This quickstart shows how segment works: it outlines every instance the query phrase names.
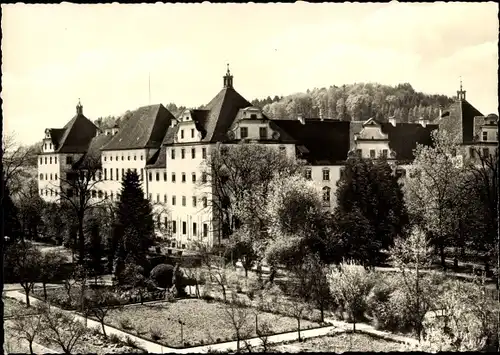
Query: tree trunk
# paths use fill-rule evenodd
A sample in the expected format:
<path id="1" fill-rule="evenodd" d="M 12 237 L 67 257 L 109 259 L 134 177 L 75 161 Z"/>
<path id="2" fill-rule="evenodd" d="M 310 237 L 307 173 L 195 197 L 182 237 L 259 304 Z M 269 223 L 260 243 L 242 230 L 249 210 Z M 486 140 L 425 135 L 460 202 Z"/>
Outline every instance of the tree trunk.
<path id="1" fill-rule="evenodd" d="M 30 300 L 29 295 L 30 289 L 30 285 L 27 285 L 25 288 L 23 285 L 24 291 L 25 289 L 26 301 L 26 306 L 29 307 L 30 307 Z"/>
<path id="2" fill-rule="evenodd" d="M 245 278 L 248 278 L 248 270 L 245 266 Z"/>
<path id="3" fill-rule="evenodd" d="M 31 341 L 29 341 L 29 346 L 30 354 L 32 355 L 34 354 L 33 349 L 33 342 Z"/>
<path id="4" fill-rule="evenodd" d="M 444 245 L 442 244 L 439 245 L 439 250 L 441 262 L 441 266 L 442 266 L 445 271 L 446 269 L 446 265 L 445 254 Z"/>
<path id="5" fill-rule="evenodd" d="M 46 286 L 46 282 L 43 282 L 43 287 L 44 297 L 44 301 L 47 301 L 47 293 Z"/>
<path id="6" fill-rule="evenodd" d="M 458 268 L 458 247 L 455 247 L 454 256 L 454 267 L 456 271 Z"/>
<path id="7" fill-rule="evenodd" d="M 80 264 L 83 264 L 84 260 L 85 248 L 85 244 L 83 226 L 83 215 L 82 215 L 78 217 L 78 227 L 79 251 L 79 260 Z"/>
<path id="8" fill-rule="evenodd" d="M 102 320 L 101 323 L 103 334 L 106 339 L 107 339 L 107 333 L 106 335 L 104 320 Z"/>

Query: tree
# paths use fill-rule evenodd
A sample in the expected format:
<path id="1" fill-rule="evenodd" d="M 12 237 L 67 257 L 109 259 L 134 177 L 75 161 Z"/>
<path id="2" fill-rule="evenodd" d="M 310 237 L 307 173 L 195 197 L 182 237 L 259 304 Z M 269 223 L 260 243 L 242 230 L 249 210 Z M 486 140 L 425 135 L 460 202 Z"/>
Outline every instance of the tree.
<path id="1" fill-rule="evenodd" d="M 174 266 L 167 264 L 159 264 L 151 270 L 150 277 L 156 285 L 156 286 L 164 289 L 168 289 L 172 287 L 172 283 L 174 272 Z"/>
<path id="2" fill-rule="evenodd" d="M 358 255 L 369 261 L 371 265 L 383 258 L 380 249 L 387 249 L 392 245 L 394 238 L 402 233 L 408 223 L 408 216 L 401 184 L 392 167 L 384 159 L 376 160 L 351 157 L 347 161 L 340 179 L 337 184 L 338 188 L 336 192 L 337 200 L 336 213 L 343 221 L 361 219 L 361 226 L 369 225 L 373 231 L 373 240 L 364 248 L 368 248 L 366 255 Z M 359 245 L 359 234 L 353 232 L 351 223 L 347 223 L 346 227 L 351 230 L 350 236 L 354 237 L 354 243 Z M 346 216 L 353 214 L 350 218 Z"/>
<path id="3" fill-rule="evenodd" d="M 10 246 L 9 251 L 10 256 L 8 260 L 13 264 L 14 273 L 16 280 L 20 283 L 24 290 L 26 295 L 26 303 L 27 307 L 30 307 L 29 293 L 33 289 L 35 282 L 40 281 L 40 271 L 42 263 L 42 256 L 40 251 L 30 243 L 26 241 L 20 241 L 15 244 Z"/>
<path id="4" fill-rule="evenodd" d="M 72 354 L 74 347 L 82 342 L 82 337 L 88 331 L 83 324 L 75 318 L 73 318 L 54 308 L 46 307 L 42 314 L 42 319 L 44 326 L 41 336 L 46 342 L 53 343 L 61 347 L 62 351 L 66 354 Z"/>
<path id="5" fill-rule="evenodd" d="M 22 189 L 24 181 L 30 176 L 29 171 L 28 172 L 30 166 L 36 165 L 36 150 L 32 147 L 26 147 L 18 144 L 13 135 L 5 135 L 2 139 L 2 163 L 3 183 L 7 186 L 11 193 L 15 195 Z"/>
<path id="6" fill-rule="evenodd" d="M 149 201 L 144 198 L 144 194 L 137 173 L 133 171 L 127 171 L 126 175 L 122 182 L 122 188 L 116 214 L 118 222 L 115 226 L 117 235 L 120 239 L 117 254 L 124 260 L 128 258 L 138 265 L 145 265 L 146 261 L 146 254 L 149 248 L 153 245 L 154 233 L 154 224 L 152 216 L 152 210 Z"/>
<path id="7" fill-rule="evenodd" d="M 413 325 L 417 332 L 418 338 L 421 339 L 422 325 L 425 316 L 431 307 L 433 295 L 431 291 L 432 286 L 428 284 L 428 280 L 422 279 L 422 270 L 430 266 L 432 259 L 432 248 L 429 247 L 429 243 L 424 232 L 418 229 L 414 229 L 407 239 L 397 238 L 394 245 L 390 250 L 390 259 L 394 266 L 400 269 L 406 290 L 410 311 L 413 316 L 412 321 Z"/>
<path id="8" fill-rule="evenodd" d="M 40 314 L 30 315 L 26 315 L 23 311 L 17 312 L 12 319 L 12 329 L 16 334 L 19 339 L 24 339 L 28 342 L 29 346 L 30 354 L 34 355 L 33 349 L 33 345 L 35 338 L 39 335 L 42 330 L 41 316 Z"/>
<path id="9" fill-rule="evenodd" d="M 78 233 L 78 254 L 80 263 L 84 263 L 85 257 L 85 235 L 84 231 L 86 216 L 95 208 L 103 204 L 104 200 L 95 196 L 97 187 L 101 180 L 101 165 L 100 156 L 89 152 L 81 157 L 77 162 L 73 164 L 70 171 L 60 176 L 60 183 L 61 188 L 54 186 L 53 190 L 59 195 L 58 202 L 65 204 L 76 220 Z"/>
<path id="10" fill-rule="evenodd" d="M 236 293 L 232 293 L 230 301 L 225 303 L 224 308 L 225 322 L 234 329 L 237 343 L 237 353 L 241 352 L 240 351 L 240 343 L 242 339 L 246 338 L 248 331 L 245 331 L 245 327 L 248 326 L 250 315 L 250 308 L 246 307 L 239 299 Z"/>
<path id="11" fill-rule="evenodd" d="M 33 240 L 38 237 L 40 231 L 42 226 L 42 218 L 45 207 L 45 203 L 39 195 L 38 188 L 38 184 L 35 179 L 31 179 L 26 181 L 22 188 L 18 191 L 17 208 L 23 234 Z"/>
<path id="12" fill-rule="evenodd" d="M 55 251 L 50 251 L 42 255 L 40 270 L 40 281 L 42 282 L 44 295 L 44 300 L 47 301 L 47 297 L 46 284 L 55 280 L 59 275 L 62 265 L 66 263 L 67 261 L 66 257 Z"/>
<path id="13" fill-rule="evenodd" d="M 463 168 L 456 155 L 460 152 L 460 148 L 454 143 L 448 133 L 441 131 L 432 132 L 433 146 L 417 145 L 415 152 L 415 159 L 411 166 L 409 174 L 407 174 L 404 186 L 405 198 L 408 208 L 411 211 L 413 222 L 430 234 L 432 243 L 436 246 L 440 254 L 442 267 L 446 269 L 445 254 L 445 249 L 453 232 L 457 209 L 457 204 L 459 195 L 456 188 L 463 177 Z"/>
<path id="14" fill-rule="evenodd" d="M 366 298 L 372 286 L 372 278 L 369 272 L 362 267 L 351 262 L 349 263 L 343 263 L 338 267 L 331 267 L 327 277 L 332 295 L 336 302 L 342 306 L 348 313 L 353 324 L 353 332 L 356 332 L 356 321 L 360 319 L 366 307 Z"/>
<path id="15" fill-rule="evenodd" d="M 104 256 L 102 239 L 99 228 L 99 222 L 94 218 L 89 221 L 89 236 L 88 245 L 86 249 L 87 255 L 87 268 L 93 272 L 94 274 L 95 283 L 97 284 L 98 277 L 102 274 L 104 270 L 104 266 L 102 262 L 102 257 Z"/>
<path id="16" fill-rule="evenodd" d="M 131 286 L 133 289 L 138 291 L 140 299 L 142 305 L 145 293 L 149 281 L 144 275 L 144 268 L 138 265 L 132 264 L 126 264 L 123 275 L 124 274 L 125 276 L 123 281 L 127 284 Z"/>
<path id="17" fill-rule="evenodd" d="M 89 297 L 86 297 L 85 304 L 85 309 L 87 314 L 92 314 L 101 324 L 102 329 L 104 337 L 107 338 L 107 335 L 105 329 L 105 319 L 109 313 L 110 309 L 115 309 L 121 305 L 120 301 L 117 297 L 116 294 L 107 290 L 99 289 L 94 289 Z"/>
<path id="18" fill-rule="evenodd" d="M 11 199 L 9 187 L 4 183 L 2 187 L 3 187 L 2 201 L 2 209 L 3 231 L 3 238 L 8 237 L 11 242 L 13 243 L 24 237 L 21 231 L 21 226 L 19 221 L 18 210 Z"/>

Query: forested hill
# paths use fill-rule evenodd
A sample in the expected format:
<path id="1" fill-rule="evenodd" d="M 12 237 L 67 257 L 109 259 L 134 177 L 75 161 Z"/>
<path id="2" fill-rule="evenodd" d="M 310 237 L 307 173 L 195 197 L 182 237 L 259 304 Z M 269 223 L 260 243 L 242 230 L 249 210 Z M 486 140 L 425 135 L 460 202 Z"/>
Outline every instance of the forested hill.
<path id="1" fill-rule="evenodd" d="M 430 95 L 415 91 L 409 83 L 400 84 L 395 87 L 373 83 L 356 83 L 340 87 L 334 86 L 327 88 L 308 90 L 304 93 L 298 93 L 282 97 L 267 98 L 262 100 L 253 100 L 252 104 L 263 109 L 270 118 L 279 119 L 296 119 L 300 113 L 305 117 L 319 117 L 321 111 L 323 118 L 342 119 L 343 113 L 348 120 L 365 120 L 373 117 L 385 122 L 390 116 L 394 116 L 398 122 L 413 122 L 421 118 L 433 120 L 439 115 L 439 107 L 445 108 L 454 101 L 453 99 L 444 95 Z"/>

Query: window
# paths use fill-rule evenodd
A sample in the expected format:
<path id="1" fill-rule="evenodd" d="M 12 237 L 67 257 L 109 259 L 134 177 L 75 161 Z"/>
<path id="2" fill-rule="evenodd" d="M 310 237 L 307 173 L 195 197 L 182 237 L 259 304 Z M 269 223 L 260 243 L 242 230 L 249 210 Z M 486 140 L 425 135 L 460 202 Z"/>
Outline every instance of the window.
<path id="1" fill-rule="evenodd" d="M 160 175 L 158 171 L 156 174 L 156 181 L 159 181 L 160 179 Z"/>
<path id="2" fill-rule="evenodd" d="M 312 178 L 312 173 L 311 169 L 306 169 L 305 174 L 305 178 L 309 180 L 313 179 Z"/>
<path id="3" fill-rule="evenodd" d="M 286 154 L 286 147 L 284 146 L 280 146 L 279 149 L 280 153 L 282 154 Z"/>
<path id="4" fill-rule="evenodd" d="M 168 218 L 166 217 L 164 217 L 164 226 L 167 227 L 168 225 Z"/>
<path id="5" fill-rule="evenodd" d="M 482 135 L 483 141 L 487 141 L 488 139 L 488 132 L 484 131 L 483 133 L 482 131 Z"/>
<path id="6" fill-rule="evenodd" d="M 103 197 L 103 193 L 100 189 L 98 192 L 98 198 L 102 199 Z"/>
<path id="7" fill-rule="evenodd" d="M 52 149 L 52 143 L 49 143 L 49 149 Z"/>
<path id="8" fill-rule="evenodd" d="M 207 175 L 204 171 L 202 174 L 202 182 L 205 183 L 207 182 Z"/>
<path id="9" fill-rule="evenodd" d="M 203 197 L 202 199 L 203 203 L 203 207 L 206 208 L 207 206 L 207 197 Z"/>
<path id="10" fill-rule="evenodd" d="M 47 150 L 47 143 L 44 144 L 44 149 Z"/>
<path id="11" fill-rule="evenodd" d="M 187 224 L 184 220 L 182 223 L 182 233 L 185 234 L 186 234 L 187 230 Z"/>
<path id="12" fill-rule="evenodd" d="M 474 158 L 475 156 L 475 150 L 472 146 L 470 149 L 469 147 L 469 152 L 470 158 Z"/>
<path id="13" fill-rule="evenodd" d="M 57 174 L 55 174 L 55 180 L 59 179 L 58 178 Z"/>
<path id="14" fill-rule="evenodd" d="M 265 127 L 260 127 L 259 130 L 259 135 L 260 139 L 267 139 L 267 128 Z"/>
<path id="15" fill-rule="evenodd" d="M 196 174 L 194 173 L 192 173 L 192 182 L 195 183 L 196 181 Z"/>
<path id="16" fill-rule="evenodd" d="M 182 183 L 185 183 L 186 181 L 186 177 L 185 173 L 182 173 L 182 178 L 181 179 Z"/>
<path id="17" fill-rule="evenodd" d="M 98 173 L 98 179 L 99 181 L 102 180 L 102 176 L 100 170 Z"/>
<path id="18" fill-rule="evenodd" d="M 48 176 L 49 175 L 45 174 L 45 180 L 48 180 Z"/>
<path id="19" fill-rule="evenodd" d="M 114 194 L 115 193 L 111 192 L 110 195 L 111 200 L 115 199 L 114 198 Z"/>
<path id="20" fill-rule="evenodd" d="M 184 130 L 180 130 L 181 135 L 181 139 L 184 139 Z"/>
<path id="21" fill-rule="evenodd" d="M 58 191 L 56 189 L 55 194 L 55 196 L 58 196 Z"/>
<path id="22" fill-rule="evenodd" d="M 197 199 L 195 195 L 194 197 L 193 195 L 192 200 L 193 207 L 196 207 L 197 203 Z"/>
<path id="23" fill-rule="evenodd" d="M 175 158 L 175 150 L 176 149 L 172 148 L 171 155 L 171 159 L 174 160 Z"/>
<path id="24" fill-rule="evenodd" d="M 176 221 L 172 221 L 172 233 L 174 233 L 175 235 L 176 231 Z"/>
<path id="25" fill-rule="evenodd" d="M 123 167 L 121 170 L 122 179 L 124 179 L 125 175 L 125 171 Z"/>
<path id="26" fill-rule="evenodd" d="M 172 205 L 175 206 L 176 204 L 176 196 L 172 196 Z"/>
<path id="27" fill-rule="evenodd" d="M 483 157 L 488 157 L 489 155 L 489 149 L 487 148 L 483 148 Z"/>
<path id="28" fill-rule="evenodd" d="M 43 180 L 43 174 L 40 174 L 40 180 Z"/>
<path id="29" fill-rule="evenodd" d="M 50 196 L 53 196 L 53 190 L 50 190 Z"/>
<path id="30" fill-rule="evenodd" d="M 43 189 L 40 190 L 40 195 L 44 196 L 43 195 Z"/>
<path id="31" fill-rule="evenodd" d="M 244 139 L 248 137 L 248 128 L 246 127 L 241 127 L 240 130 L 240 135 L 241 139 Z"/>
<path id="32" fill-rule="evenodd" d="M 110 180 L 113 180 L 113 171 L 110 167 Z"/>
<path id="33" fill-rule="evenodd" d="M 160 194 L 157 194 L 156 197 L 156 202 L 159 203 L 160 201 Z"/>
<path id="34" fill-rule="evenodd" d="M 171 179 L 174 184 L 176 181 L 176 177 L 175 173 L 172 173 L 172 175 Z"/>
<path id="35" fill-rule="evenodd" d="M 112 155 L 111 157 L 110 155 L 110 161 L 114 160 L 113 159 Z"/>
<path id="36" fill-rule="evenodd" d="M 167 174 L 165 171 L 163 174 L 163 180 L 166 181 L 167 181 Z"/>
<path id="37" fill-rule="evenodd" d="M 182 206 L 186 206 L 186 197 L 184 196 L 182 196 Z"/>
<path id="38" fill-rule="evenodd" d="M 137 173 L 137 169 L 135 168 L 133 169 L 134 173 L 138 174 Z"/>
<path id="39" fill-rule="evenodd" d="M 134 155 L 133 160 L 136 161 L 136 157 L 137 159 L 136 155 Z"/>
<path id="40" fill-rule="evenodd" d="M 382 152 L 382 156 L 383 158 L 387 158 L 388 156 L 388 151 L 387 149 L 383 149 Z"/>
<path id="41" fill-rule="evenodd" d="M 57 157 L 54 157 L 54 163 L 57 164 Z"/>
<path id="42" fill-rule="evenodd" d="M 141 168 L 140 173 L 141 173 L 140 178 L 142 181 L 144 178 L 144 169 Z"/>
<path id="43" fill-rule="evenodd" d="M 119 177 L 119 170 L 120 169 L 116 168 L 116 180 L 120 180 Z"/>
<path id="44" fill-rule="evenodd" d="M 203 237 L 207 237 L 208 235 L 208 226 L 205 222 L 203 225 Z"/>
<path id="45" fill-rule="evenodd" d="M 104 198 L 107 199 L 108 197 L 108 193 L 106 192 L 108 191 L 104 192 Z"/>
<path id="46" fill-rule="evenodd" d="M 184 159 L 185 157 L 185 150 L 183 147 L 181 150 L 181 159 Z"/>
<path id="47" fill-rule="evenodd" d="M 370 158 L 375 158 L 376 154 L 375 150 L 371 149 L 373 150 L 370 150 Z"/>
<path id="48" fill-rule="evenodd" d="M 128 161 L 130 161 L 130 155 L 128 155 L 127 158 Z"/>
<path id="49" fill-rule="evenodd" d="M 191 138 L 194 138 L 194 129 L 191 129 Z"/>
<path id="50" fill-rule="evenodd" d="M 202 158 L 205 159 L 206 159 L 206 148 L 202 148 Z"/>
<path id="51" fill-rule="evenodd" d="M 330 179 L 330 170 L 328 169 L 324 169 L 323 172 L 323 181 L 329 181 Z"/>
<path id="52" fill-rule="evenodd" d="M 167 194 L 164 194 L 164 203 L 167 203 Z"/>
<path id="53" fill-rule="evenodd" d="M 116 161 L 120 160 L 119 159 L 118 155 L 117 157 L 116 155 Z"/>
<path id="54" fill-rule="evenodd" d="M 44 160 L 44 164 L 47 164 L 47 157 L 45 157 Z"/>
<path id="55" fill-rule="evenodd" d="M 196 150 L 197 149 L 193 148 L 192 147 L 191 152 L 192 159 L 195 159 L 196 154 Z"/>
<path id="56" fill-rule="evenodd" d="M 48 190 L 46 189 L 45 191 L 45 195 L 48 196 Z"/>
<path id="57" fill-rule="evenodd" d="M 41 157 L 40 159 L 40 165 L 44 164 L 43 163 L 43 159 Z"/>
<path id="58" fill-rule="evenodd" d="M 330 194 L 331 190 L 330 187 L 325 186 L 322 190 L 323 192 L 323 202 L 330 204 Z"/>
<path id="59" fill-rule="evenodd" d="M 121 159 L 123 162 L 124 160 L 124 156 L 122 154 Z"/>
<path id="60" fill-rule="evenodd" d="M 105 157 L 104 155 L 104 161 L 108 160 L 107 159 L 106 155 Z"/>
<path id="61" fill-rule="evenodd" d="M 152 181 L 152 172 L 150 172 L 149 171 L 148 176 L 149 181 Z"/>
<path id="62" fill-rule="evenodd" d="M 105 167 L 104 172 L 104 180 L 107 180 L 107 170 Z"/>
<path id="63" fill-rule="evenodd" d="M 91 193 L 92 198 L 95 198 L 96 196 L 96 191 L 94 190 L 92 190 Z"/>
<path id="64" fill-rule="evenodd" d="M 52 164 L 52 157 L 49 157 L 49 163 Z"/>
<path id="65" fill-rule="evenodd" d="M 52 176 L 53 177 L 51 172 L 50 176 L 50 180 L 52 180 Z"/>
<path id="66" fill-rule="evenodd" d="M 197 234 L 197 225 L 194 221 L 193 226 L 193 236 L 196 236 Z"/>

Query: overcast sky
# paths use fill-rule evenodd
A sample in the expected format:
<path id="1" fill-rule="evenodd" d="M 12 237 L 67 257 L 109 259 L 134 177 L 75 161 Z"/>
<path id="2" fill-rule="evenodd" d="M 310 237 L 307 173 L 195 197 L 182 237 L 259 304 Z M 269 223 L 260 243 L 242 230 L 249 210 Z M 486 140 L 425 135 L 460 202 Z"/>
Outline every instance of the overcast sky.
<path id="1" fill-rule="evenodd" d="M 18 141 L 32 143 L 42 138 L 44 129 L 61 127 L 74 116 L 76 103 L 81 98 L 85 115 L 93 120 L 99 116 L 116 115 L 148 104 L 148 73 L 151 72 L 151 103 L 197 106 L 207 103 L 222 87 L 222 77 L 229 62 L 234 78 L 234 87 L 248 100 L 303 91 L 309 88 L 364 82 L 377 82 L 391 85 L 408 81 L 419 92 L 455 95 L 462 77 L 468 100 L 484 114 L 498 111 L 498 4 L 489 3 L 370 4 L 216 4 L 100 5 L 26 5 L 20 4 L 2 5 L 2 54 L 4 131 L 15 132 Z"/>

